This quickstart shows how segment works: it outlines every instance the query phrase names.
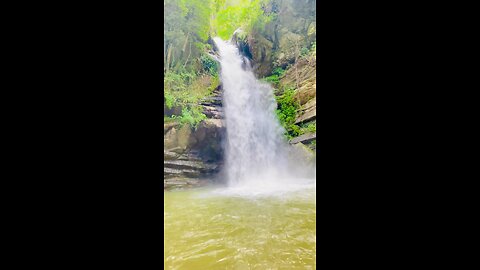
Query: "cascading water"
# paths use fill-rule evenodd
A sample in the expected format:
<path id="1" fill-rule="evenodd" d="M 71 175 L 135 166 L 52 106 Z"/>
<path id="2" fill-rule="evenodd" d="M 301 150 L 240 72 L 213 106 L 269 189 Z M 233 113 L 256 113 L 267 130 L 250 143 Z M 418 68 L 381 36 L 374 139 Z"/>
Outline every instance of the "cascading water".
<path id="1" fill-rule="evenodd" d="M 221 79 L 223 86 L 223 96 L 227 138 L 226 142 L 225 165 L 229 186 L 233 187 L 246 186 L 252 188 L 264 187 L 268 189 L 281 183 L 291 182 L 292 178 L 298 177 L 299 165 L 293 157 L 288 145 L 283 138 L 284 131 L 275 115 L 276 104 L 273 93 L 273 89 L 268 84 L 258 81 L 251 70 L 248 60 L 240 54 L 238 48 L 230 42 L 224 41 L 219 38 L 213 38 L 219 50 L 221 70 Z"/>

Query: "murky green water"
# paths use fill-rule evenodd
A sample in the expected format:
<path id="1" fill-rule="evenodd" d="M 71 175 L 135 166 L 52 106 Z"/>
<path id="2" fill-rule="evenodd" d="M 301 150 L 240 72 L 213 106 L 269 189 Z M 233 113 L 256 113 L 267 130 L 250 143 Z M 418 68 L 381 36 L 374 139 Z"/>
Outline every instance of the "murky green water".
<path id="1" fill-rule="evenodd" d="M 184 191 L 173 191 L 165 192 L 164 207 L 164 265 L 165 269 L 263 269 L 315 269 L 316 243 L 315 217 L 316 213 L 315 196 L 315 188 L 273 196 L 263 196 L 251 197 L 217 194 L 210 189 L 203 189 Z"/>

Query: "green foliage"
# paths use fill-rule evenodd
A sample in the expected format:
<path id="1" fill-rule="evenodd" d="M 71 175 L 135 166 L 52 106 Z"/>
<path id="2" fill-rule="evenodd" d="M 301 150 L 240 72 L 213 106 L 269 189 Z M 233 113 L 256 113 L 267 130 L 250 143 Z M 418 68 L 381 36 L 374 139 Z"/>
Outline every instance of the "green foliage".
<path id="1" fill-rule="evenodd" d="M 294 124 L 291 124 L 291 125 L 287 127 L 287 129 L 289 137 L 290 138 L 298 136 L 302 134 L 302 131 L 300 127 Z"/>
<path id="2" fill-rule="evenodd" d="M 276 75 L 273 75 L 263 78 L 263 81 L 270 83 L 275 85 L 279 83 L 279 77 Z"/>
<path id="3" fill-rule="evenodd" d="M 164 123 L 168 123 L 176 121 L 175 120 L 175 115 L 171 116 L 173 117 L 164 116 Z"/>
<path id="4" fill-rule="evenodd" d="M 262 7 L 269 0 L 240 0 L 236 1 L 216 1 L 215 9 L 216 13 L 212 22 L 213 34 L 228 40 L 236 29 L 241 28 L 248 33 L 254 29 L 254 28 L 263 29 L 265 24 L 272 18 L 264 13 Z"/>
<path id="5" fill-rule="evenodd" d="M 285 74 L 285 70 L 280 67 L 278 67 L 276 68 L 272 71 L 273 76 L 274 75 L 278 75 L 276 76 L 281 77 Z"/>
<path id="6" fill-rule="evenodd" d="M 294 89 L 288 88 L 284 92 L 281 96 L 277 97 L 277 101 L 278 105 L 276 113 L 280 122 L 286 131 L 285 136 L 289 139 L 299 136 L 306 133 L 316 133 L 316 122 L 312 122 L 307 124 L 296 125 L 295 121 L 299 107 L 300 107 L 297 101 L 293 97 L 294 93 Z"/>
<path id="7" fill-rule="evenodd" d="M 193 104 L 189 105 L 185 105 L 182 109 L 182 111 L 180 115 L 171 115 L 170 117 L 166 116 L 164 116 L 164 123 L 175 122 L 177 122 L 183 125 L 187 124 L 194 128 L 196 128 L 200 122 L 206 119 L 207 118 L 205 114 L 203 114 L 201 106 Z"/>
<path id="8" fill-rule="evenodd" d="M 180 117 L 177 117 L 177 118 L 181 124 L 188 124 L 191 126 L 196 128 L 200 122 L 207 118 L 205 114 L 202 113 L 202 107 L 200 106 L 187 106 L 182 109 L 182 113 Z"/>
<path id="9" fill-rule="evenodd" d="M 304 47 L 302 47 L 300 51 L 300 56 L 304 57 L 304 56 L 308 55 L 310 51 L 309 50 L 308 48 Z"/>
<path id="10" fill-rule="evenodd" d="M 203 53 L 200 59 L 202 64 L 203 69 L 211 75 L 214 76 L 218 73 L 218 65 L 217 61 L 216 61 L 209 56 Z"/>
<path id="11" fill-rule="evenodd" d="M 293 97 L 294 89 L 286 89 L 283 94 L 277 98 L 278 107 L 276 111 L 278 117 L 282 126 L 286 129 L 287 133 L 285 135 L 289 138 L 293 137 L 298 136 L 301 128 L 294 124 L 296 116 L 296 112 L 299 107 L 298 103 Z"/>
<path id="12" fill-rule="evenodd" d="M 175 97 L 170 93 L 172 92 L 165 92 L 164 96 L 165 100 L 165 105 L 166 103 L 167 108 L 171 109 L 172 108 L 175 101 Z"/>
<path id="13" fill-rule="evenodd" d="M 185 90 L 188 85 L 192 83 L 192 82 L 196 76 L 196 74 L 192 72 L 181 72 L 179 73 L 175 72 L 168 72 L 164 74 L 164 86 L 165 90 L 170 90 L 173 92 L 178 91 Z"/>
<path id="14" fill-rule="evenodd" d="M 215 0 L 164 0 L 164 60 L 165 72 L 172 70 L 177 71 L 183 68 L 187 70 L 195 70 L 198 62 L 193 59 L 199 58 L 202 52 L 204 52 L 211 28 L 210 21 L 212 13 L 212 5 Z"/>
<path id="15" fill-rule="evenodd" d="M 285 72 L 285 70 L 280 67 L 276 67 L 272 72 L 272 75 L 269 76 L 264 78 L 263 80 L 265 81 L 273 84 L 276 85 L 280 82 L 279 81 L 284 74 Z"/>
<path id="16" fill-rule="evenodd" d="M 314 123 L 302 124 L 301 124 L 300 128 L 299 126 L 299 130 L 298 135 L 301 135 L 307 133 L 315 133 L 316 131 L 316 122 L 312 122 Z"/>
<path id="17" fill-rule="evenodd" d="M 314 133 L 316 132 L 316 123 L 312 123 L 308 124 L 305 128 L 304 126 L 304 130 L 307 132 Z"/>
<path id="18" fill-rule="evenodd" d="M 201 99 L 210 95 L 219 84 L 219 79 L 217 74 L 213 75 L 207 74 L 198 74 L 191 72 L 183 71 L 179 73 L 171 71 L 164 74 L 164 98 L 165 106 L 170 109 L 174 107 L 181 108 L 181 113 L 177 115 L 173 115 L 167 119 L 164 119 L 165 122 L 172 121 L 176 121 L 182 124 L 188 124 L 195 128 L 206 116 L 202 113 L 203 107 L 199 105 Z"/>

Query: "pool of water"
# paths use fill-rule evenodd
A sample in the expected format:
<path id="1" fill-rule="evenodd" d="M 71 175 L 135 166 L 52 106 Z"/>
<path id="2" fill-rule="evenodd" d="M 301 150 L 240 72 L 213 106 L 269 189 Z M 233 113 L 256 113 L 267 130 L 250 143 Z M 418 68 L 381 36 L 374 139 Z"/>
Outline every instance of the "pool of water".
<path id="1" fill-rule="evenodd" d="M 219 188 L 206 188 L 182 191 L 164 191 L 164 269 L 315 269 L 316 247 L 316 214 L 315 187 L 307 187 L 290 192 L 281 192 L 274 195 L 271 193 L 249 196 L 241 192 L 232 192 Z"/>

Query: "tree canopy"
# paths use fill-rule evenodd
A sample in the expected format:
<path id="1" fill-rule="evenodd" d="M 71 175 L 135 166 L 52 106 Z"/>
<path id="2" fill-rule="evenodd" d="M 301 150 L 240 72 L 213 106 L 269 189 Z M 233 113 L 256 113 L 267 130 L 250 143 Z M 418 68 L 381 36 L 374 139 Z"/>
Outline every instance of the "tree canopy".
<path id="1" fill-rule="evenodd" d="M 255 25 L 260 25 L 268 21 L 269 17 L 264 15 L 263 8 L 268 0 L 164 0 L 164 6 L 165 10 L 164 19 L 164 60 L 165 72 L 172 71 L 199 69 L 199 60 L 201 56 L 210 46 L 207 41 L 211 37 L 219 36 L 223 39 L 229 39 L 236 29 L 241 28 L 245 31 L 249 32 Z"/>

